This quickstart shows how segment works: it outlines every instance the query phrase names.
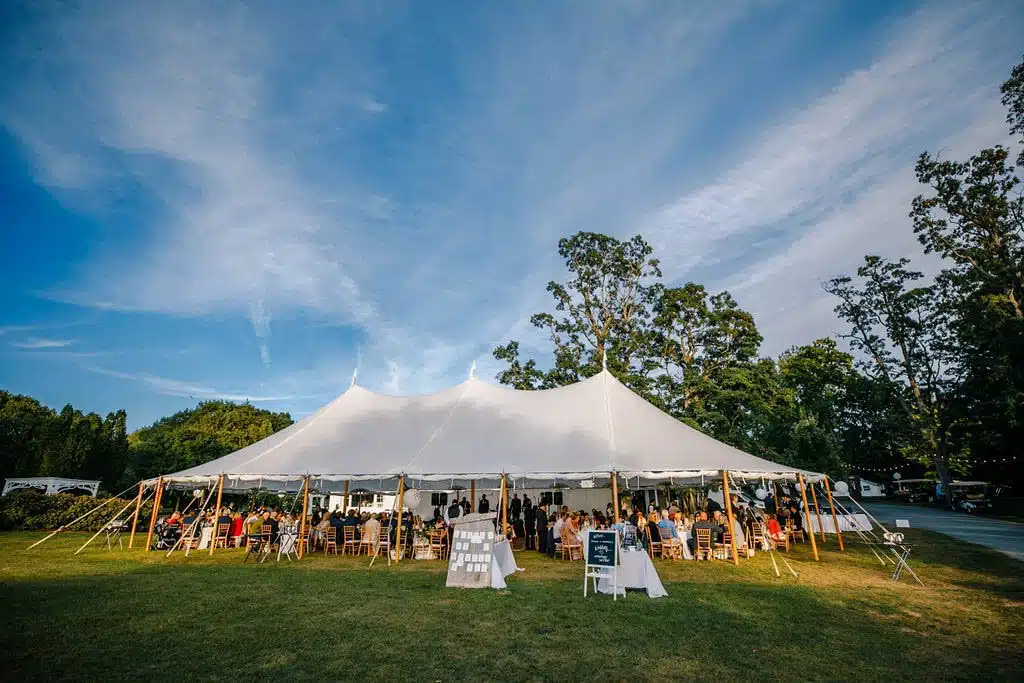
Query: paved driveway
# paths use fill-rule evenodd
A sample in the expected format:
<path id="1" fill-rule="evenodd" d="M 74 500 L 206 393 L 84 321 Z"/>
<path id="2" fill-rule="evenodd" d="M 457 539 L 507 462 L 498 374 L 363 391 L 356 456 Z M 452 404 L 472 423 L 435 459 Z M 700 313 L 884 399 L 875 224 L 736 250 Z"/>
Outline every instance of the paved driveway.
<path id="1" fill-rule="evenodd" d="M 1006 553 L 1020 560 L 1024 560 L 1024 524 L 932 508 L 888 504 L 862 501 L 866 509 L 881 522 L 893 530 L 896 518 L 909 520 L 911 527 L 918 527 L 941 532 L 960 539 L 989 547 Z"/>

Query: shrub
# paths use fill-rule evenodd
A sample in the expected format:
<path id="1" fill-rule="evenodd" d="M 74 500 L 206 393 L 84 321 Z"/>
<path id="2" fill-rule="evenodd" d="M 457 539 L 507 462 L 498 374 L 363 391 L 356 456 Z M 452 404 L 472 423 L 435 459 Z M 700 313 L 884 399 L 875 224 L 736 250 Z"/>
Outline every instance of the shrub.
<path id="1" fill-rule="evenodd" d="M 134 498 L 117 499 L 97 498 L 67 494 L 46 495 L 36 489 L 27 489 L 12 492 L 0 499 L 0 530 L 53 530 L 74 520 L 105 502 L 110 501 L 106 506 L 72 526 L 70 530 L 85 531 L 96 531 L 109 522 L 114 514 Z M 147 529 L 152 507 L 152 499 L 144 503 L 139 515 L 138 530 Z M 130 522 L 135 507 L 130 505 L 119 518 Z"/>

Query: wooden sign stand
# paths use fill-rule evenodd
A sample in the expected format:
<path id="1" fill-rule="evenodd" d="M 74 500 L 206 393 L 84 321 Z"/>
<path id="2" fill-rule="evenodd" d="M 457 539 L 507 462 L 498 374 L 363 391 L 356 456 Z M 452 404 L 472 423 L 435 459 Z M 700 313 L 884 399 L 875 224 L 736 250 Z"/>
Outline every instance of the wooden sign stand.
<path id="1" fill-rule="evenodd" d="M 614 530 L 608 531 L 591 531 L 586 534 L 586 546 L 584 550 L 585 571 L 584 580 L 584 597 L 588 596 L 588 579 L 593 579 L 593 592 L 598 593 L 598 581 L 602 578 L 611 578 L 613 593 L 613 601 L 617 600 L 618 590 L 619 544 L 618 532 Z M 611 545 L 611 554 L 607 551 Z M 594 540 L 599 542 L 591 545 Z"/>

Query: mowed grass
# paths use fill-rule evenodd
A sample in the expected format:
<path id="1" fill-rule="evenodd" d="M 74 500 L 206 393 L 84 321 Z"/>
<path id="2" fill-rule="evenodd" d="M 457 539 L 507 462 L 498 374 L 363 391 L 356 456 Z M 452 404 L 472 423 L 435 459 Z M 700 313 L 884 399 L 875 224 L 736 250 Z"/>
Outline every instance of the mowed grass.
<path id="1" fill-rule="evenodd" d="M 42 534 L 0 534 L 0 667 L 6 680 L 424 680 L 780 680 L 1020 680 L 1024 669 L 1024 565 L 1003 555 L 928 532 L 912 530 L 906 536 L 914 545 L 913 565 L 927 585 L 889 583 L 889 573 L 864 546 L 841 553 L 831 543 L 815 564 L 806 545 L 786 555 L 800 575 L 776 577 L 768 555 L 760 553 L 737 568 L 726 563 L 656 562 L 670 597 L 654 601 L 636 592 L 614 603 L 609 595 L 582 597 L 582 564 L 548 560 L 532 552 L 517 553 L 517 562 L 527 570 L 511 578 L 506 591 L 446 589 L 444 563 L 410 561 L 391 567 L 379 560 L 371 570 L 366 558 L 310 557 L 302 561 L 243 565 L 241 550 L 165 558 L 162 552 L 108 551 L 97 543 L 75 558 L 72 553 L 86 536 L 64 534 L 29 552 L 24 549 Z"/>

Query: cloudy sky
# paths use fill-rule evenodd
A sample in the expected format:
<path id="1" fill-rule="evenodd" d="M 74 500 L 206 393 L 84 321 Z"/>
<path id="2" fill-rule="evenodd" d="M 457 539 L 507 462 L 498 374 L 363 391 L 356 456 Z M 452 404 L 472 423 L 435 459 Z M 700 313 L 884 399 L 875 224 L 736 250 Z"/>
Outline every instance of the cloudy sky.
<path id="1" fill-rule="evenodd" d="M 729 291 L 758 318 L 767 355 L 839 330 L 820 281 L 855 267 L 862 254 L 917 255 L 906 215 L 915 187 L 912 162 L 925 148 L 952 157 L 1007 139 L 997 87 L 1020 58 L 1024 5 L 1018 2 L 741 1 L 431 2 L 59 2 L 8 0 L 0 15 L 0 387 L 88 410 L 127 409 L 133 428 L 208 398 L 246 399 L 302 416 L 346 388 L 357 365 L 363 386 L 393 393 L 421 393 L 463 380 L 474 360 L 482 377 L 495 374 L 490 349 L 513 337 L 540 354 L 544 343 L 525 324 L 530 313 L 547 308 L 544 284 L 563 273 L 555 251 L 558 238 L 583 228 L 625 237 L 639 232 L 655 245 L 669 282 L 697 281 Z"/>

